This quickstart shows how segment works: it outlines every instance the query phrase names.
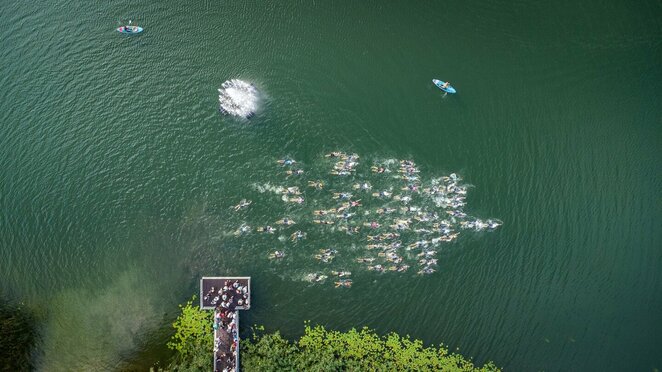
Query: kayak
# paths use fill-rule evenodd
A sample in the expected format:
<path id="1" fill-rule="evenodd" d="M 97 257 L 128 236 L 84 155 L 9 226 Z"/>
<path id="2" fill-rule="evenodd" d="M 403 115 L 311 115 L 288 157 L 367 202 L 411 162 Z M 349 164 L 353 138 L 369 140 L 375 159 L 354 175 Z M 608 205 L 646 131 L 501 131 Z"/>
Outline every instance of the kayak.
<path id="1" fill-rule="evenodd" d="M 454 94 L 456 91 L 452 86 L 448 85 L 447 87 L 443 87 L 443 86 L 445 83 L 446 82 L 442 81 L 436 79 L 432 79 L 433 83 L 440 89 L 448 93 Z"/>
<path id="2" fill-rule="evenodd" d="M 124 34 L 136 34 L 140 33 L 144 30 L 143 28 L 138 26 L 127 25 L 125 26 L 121 26 L 116 29 L 116 31 L 117 31 Z"/>

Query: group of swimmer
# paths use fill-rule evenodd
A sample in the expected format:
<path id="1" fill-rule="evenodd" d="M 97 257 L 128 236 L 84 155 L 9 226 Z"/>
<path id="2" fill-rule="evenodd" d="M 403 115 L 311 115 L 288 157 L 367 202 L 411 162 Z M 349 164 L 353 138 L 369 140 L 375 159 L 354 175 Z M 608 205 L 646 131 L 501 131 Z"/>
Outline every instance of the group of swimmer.
<path id="1" fill-rule="evenodd" d="M 324 156 L 335 161 L 329 174 L 340 179 L 351 178 L 351 186 L 346 190 L 326 190 L 328 183 L 321 179 L 304 180 L 311 194 L 328 193 L 332 207 L 312 210 L 310 216 L 305 218 L 304 193 L 296 184 L 276 189 L 284 202 L 300 204 L 304 214 L 297 217 L 302 226 L 319 225 L 334 232 L 341 232 L 364 239 L 366 254 L 354 260 L 369 271 L 382 272 L 407 272 L 414 262 L 418 266 L 417 273 L 421 275 L 435 273 L 438 263 L 436 255 L 441 244 L 455 241 L 459 235 L 459 229 L 480 231 L 496 229 L 502 222 L 492 219 L 482 220 L 468 216 L 464 211 L 466 195 L 468 186 L 461 183 L 461 178 L 454 173 L 425 183 L 421 181 L 419 169 L 412 160 L 387 161 L 371 165 L 371 180 L 357 174 L 359 155 L 335 151 Z M 331 276 L 337 278 L 336 287 L 352 287 L 349 271 L 328 271 L 308 274 L 304 279 L 316 283 L 323 282 Z M 274 234 L 284 232 L 297 224 L 291 216 L 285 216 L 270 225 L 255 227 L 257 233 Z M 339 247 L 319 249 L 312 257 L 324 265 L 331 265 L 336 256 L 347 254 Z M 285 169 L 286 177 L 306 174 L 298 162 L 290 157 L 275 161 Z M 300 228 L 293 232 L 287 232 L 282 241 L 290 241 L 295 244 L 308 235 Z M 268 259 L 279 260 L 286 257 L 286 249 L 279 249 L 268 253 Z M 251 205 L 251 201 L 243 200 L 232 209 L 238 211 Z M 251 228 L 244 224 L 237 229 L 235 236 L 250 232 Z M 435 206 L 415 204 L 430 199 Z M 380 185 L 386 184 L 390 187 L 374 189 L 373 184 Z M 379 201 L 381 206 L 369 207 Z"/>
<path id="2" fill-rule="evenodd" d="M 334 284 L 335 288 L 351 288 L 353 283 L 352 279 L 347 278 L 351 276 L 351 272 L 347 271 L 330 271 L 329 274 L 337 280 L 334 280 Z M 330 276 L 320 273 L 312 273 L 307 275 L 306 275 L 305 279 L 310 282 L 315 283 L 320 283 L 325 281 Z"/>

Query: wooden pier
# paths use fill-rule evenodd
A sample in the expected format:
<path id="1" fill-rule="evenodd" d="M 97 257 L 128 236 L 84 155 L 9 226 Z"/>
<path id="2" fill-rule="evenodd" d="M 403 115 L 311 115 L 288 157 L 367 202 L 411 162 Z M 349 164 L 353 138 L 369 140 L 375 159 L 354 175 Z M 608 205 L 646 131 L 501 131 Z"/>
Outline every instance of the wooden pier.
<path id="1" fill-rule="evenodd" d="M 239 310 L 248 310 L 250 306 L 250 277 L 203 277 L 200 282 L 200 308 L 204 310 L 214 310 L 214 372 L 233 371 L 238 372 L 240 368 L 239 337 Z M 230 305 L 224 300 L 233 297 Z M 241 300 L 241 305 L 236 299 Z M 237 292 L 237 288 L 242 289 Z"/>

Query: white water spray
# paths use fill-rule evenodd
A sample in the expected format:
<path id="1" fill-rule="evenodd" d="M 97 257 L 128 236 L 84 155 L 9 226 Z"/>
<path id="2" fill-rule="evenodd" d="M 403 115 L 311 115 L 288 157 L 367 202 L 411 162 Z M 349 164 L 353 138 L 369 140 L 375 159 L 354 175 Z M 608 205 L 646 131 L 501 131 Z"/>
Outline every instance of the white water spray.
<path id="1" fill-rule="evenodd" d="M 259 99 L 258 90 L 250 83 L 237 79 L 232 79 L 222 83 L 222 88 L 218 89 L 219 95 L 220 110 L 222 113 L 234 116 L 246 118 L 251 118 L 255 113 L 258 107 Z"/>

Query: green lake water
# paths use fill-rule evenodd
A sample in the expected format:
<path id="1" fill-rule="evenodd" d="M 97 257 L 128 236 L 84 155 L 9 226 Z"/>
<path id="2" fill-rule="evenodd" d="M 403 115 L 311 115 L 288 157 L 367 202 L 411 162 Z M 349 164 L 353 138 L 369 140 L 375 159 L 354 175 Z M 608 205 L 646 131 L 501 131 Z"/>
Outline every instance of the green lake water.
<path id="1" fill-rule="evenodd" d="M 242 325 L 262 324 L 291 338 L 302 334 L 304 319 L 336 329 L 369 326 L 381 332 L 395 331 L 436 344 L 442 342 L 481 363 L 491 360 L 509 370 L 650 370 L 662 368 L 662 162 L 662 6 L 659 1 L 452 1 L 380 2 L 303 1 L 253 2 L 203 1 L 32 2 L 8 0 L 0 5 L 0 191 L 0 291 L 24 302 L 39 314 L 39 340 L 34 362 L 43 371 L 143 369 L 169 355 L 163 347 L 179 304 L 192 296 L 202 275 L 252 276 L 252 310 L 242 313 Z M 424 180 L 457 172 L 470 187 L 465 210 L 473 216 L 501 219 L 505 224 L 494 232 L 467 232 L 439 248 L 437 273 L 371 273 L 349 259 L 362 251 L 362 240 L 305 223 L 313 209 L 325 203 L 324 194 L 305 187 L 308 177 L 322 178 L 338 190 L 372 176 L 369 165 L 389 159 L 414 159 Z M 219 115 L 217 89 L 231 77 L 252 82 L 264 95 L 259 113 L 248 123 Z M 310 257 L 316 249 L 334 246 L 354 276 L 352 289 L 335 289 L 331 283 L 311 284 L 302 279 L 309 273 L 327 268 Z M 237 237 L 231 233 L 242 223 L 265 226 L 288 214 L 310 232 L 307 240 L 295 246 L 282 239 L 291 233 Z M 356 175 L 340 181 L 327 174 L 330 164 L 322 156 L 333 149 L 358 153 L 362 161 Z M 296 185 L 306 190 L 304 206 L 286 204 L 263 187 Z M 308 173 L 301 178 L 286 178 L 275 160 L 293 156 Z M 132 19 L 146 29 L 142 35 L 127 38 L 114 31 L 119 21 Z M 446 97 L 431 84 L 432 77 L 451 81 L 459 93 Z M 269 262 L 267 254 L 281 246 L 290 254 L 281 262 Z M 254 201 L 250 209 L 235 214 L 230 207 L 244 197 Z"/>

